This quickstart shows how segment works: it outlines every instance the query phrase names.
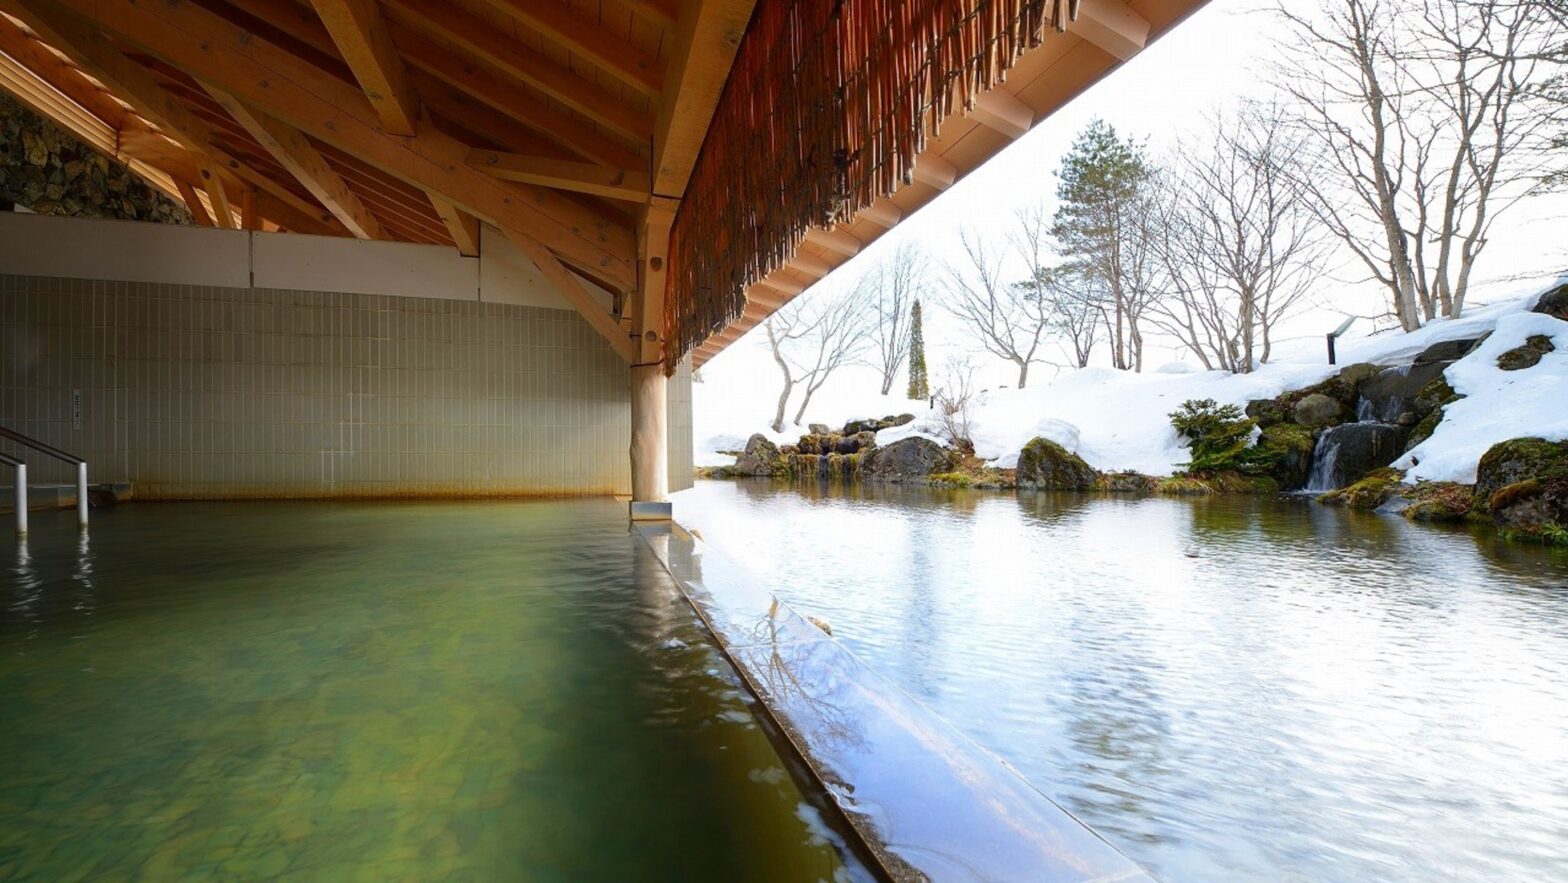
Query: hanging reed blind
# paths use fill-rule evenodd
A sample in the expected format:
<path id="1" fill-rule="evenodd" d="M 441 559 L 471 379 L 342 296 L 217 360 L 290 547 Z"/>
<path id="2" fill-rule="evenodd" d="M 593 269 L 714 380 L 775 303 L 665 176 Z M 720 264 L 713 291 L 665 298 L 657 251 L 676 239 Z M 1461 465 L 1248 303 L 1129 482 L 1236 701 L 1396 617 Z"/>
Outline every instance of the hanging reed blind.
<path id="1" fill-rule="evenodd" d="M 1077 12 L 1078 0 L 758 0 L 672 228 L 665 323 L 671 345 L 665 348 L 668 367 L 741 315 L 747 288 L 793 257 L 809 226 L 849 220 L 856 212 L 910 180 L 916 156 L 944 119 L 1001 81 L 1020 54 L 1039 45 L 1047 24 L 1060 31 Z"/>

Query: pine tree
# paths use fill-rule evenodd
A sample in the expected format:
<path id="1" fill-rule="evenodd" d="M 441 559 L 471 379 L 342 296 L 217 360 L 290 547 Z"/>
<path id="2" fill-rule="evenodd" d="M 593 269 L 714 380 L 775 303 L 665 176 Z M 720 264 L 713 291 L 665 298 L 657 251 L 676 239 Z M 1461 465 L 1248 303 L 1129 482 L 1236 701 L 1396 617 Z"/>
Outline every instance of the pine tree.
<path id="1" fill-rule="evenodd" d="M 1060 253 L 1071 256 L 1071 270 L 1092 287 L 1094 296 L 1106 304 L 1113 366 L 1122 369 L 1141 369 L 1142 337 L 1139 321 L 1151 295 L 1144 277 L 1152 261 L 1147 260 L 1148 243 L 1139 224 L 1147 217 L 1147 186 L 1153 173 L 1140 144 L 1119 135 L 1114 128 L 1097 117 L 1080 134 L 1062 160 L 1058 174 L 1058 202 L 1050 231 Z"/>
<path id="2" fill-rule="evenodd" d="M 911 330 L 911 339 L 909 353 L 908 392 L 907 397 L 911 400 L 924 400 L 930 397 L 927 366 L 924 348 L 920 300 L 916 299 L 912 307 Z"/>

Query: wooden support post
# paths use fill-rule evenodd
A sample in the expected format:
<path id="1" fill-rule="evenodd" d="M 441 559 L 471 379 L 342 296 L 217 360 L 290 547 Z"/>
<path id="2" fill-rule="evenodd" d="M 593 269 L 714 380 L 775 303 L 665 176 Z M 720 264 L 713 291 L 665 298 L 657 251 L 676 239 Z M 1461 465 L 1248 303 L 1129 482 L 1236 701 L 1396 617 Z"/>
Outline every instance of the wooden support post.
<path id="1" fill-rule="evenodd" d="M 670 508 L 667 501 L 668 487 L 667 382 L 662 363 L 634 366 L 630 369 L 631 387 L 632 435 L 630 449 L 632 483 L 631 520 L 661 520 L 670 518 Z"/>

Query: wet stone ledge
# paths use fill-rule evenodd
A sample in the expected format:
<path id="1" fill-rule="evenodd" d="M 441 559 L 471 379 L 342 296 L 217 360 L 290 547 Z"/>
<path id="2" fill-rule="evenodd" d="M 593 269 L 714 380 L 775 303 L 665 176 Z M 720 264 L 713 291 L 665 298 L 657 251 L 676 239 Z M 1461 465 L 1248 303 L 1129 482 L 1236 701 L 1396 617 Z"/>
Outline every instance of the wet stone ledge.
<path id="1" fill-rule="evenodd" d="M 681 588 L 766 711 L 888 878 L 896 880 L 974 881 L 1152 881 L 1145 871 L 1006 765 L 865 664 L 849 650 L 758 585 L 752 577 L 674 523 L 636 527 Z"/>

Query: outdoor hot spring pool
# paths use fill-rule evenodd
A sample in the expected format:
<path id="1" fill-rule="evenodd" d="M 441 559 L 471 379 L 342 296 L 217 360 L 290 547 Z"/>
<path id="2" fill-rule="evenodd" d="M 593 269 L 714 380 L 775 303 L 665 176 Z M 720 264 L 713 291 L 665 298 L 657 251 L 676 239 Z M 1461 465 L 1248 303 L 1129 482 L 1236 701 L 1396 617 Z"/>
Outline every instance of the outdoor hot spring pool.
<path id="1" fill-rule="evenodd" d="M 1164 881 L 1536 881 L 1568 879 L 1568 552 L 1500 542 L 1490 531 L 1447 530 L 1318 506 L 1303 498 L 1140 499 L 1068 494 L 1011 494 L 870 486 L 785 488 L 756 481 L 706 482 L 675 496 L 677 517 L 803 614 L 820 616 L 865 661 L 1003 759 Z"/>
<path id="2" fill-rule="evenodd" d="M 429 504 L 134 504 L 94 513 L 91 532 L 80 536 L 71 513 L 35 513 L 30 540 L 0 547 L 0 880 L 210 879 L 525 880 L 831 880 L 858 876 L 753 719 L 740 686 L 643 542 L 626 530 L 624 503 L 584 502 Z"/>

